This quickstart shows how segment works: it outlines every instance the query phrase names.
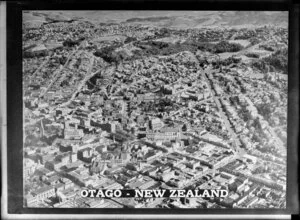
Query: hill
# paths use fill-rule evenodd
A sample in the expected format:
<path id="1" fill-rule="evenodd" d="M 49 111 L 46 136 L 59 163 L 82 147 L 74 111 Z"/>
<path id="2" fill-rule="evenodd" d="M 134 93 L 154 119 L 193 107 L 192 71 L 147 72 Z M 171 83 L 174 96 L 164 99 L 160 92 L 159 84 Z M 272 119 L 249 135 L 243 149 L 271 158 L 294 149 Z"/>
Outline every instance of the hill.
<path id="1" fill-rule="evenodd" d="M 27 11 L 23 14 L 24 23 L 41 21 L 45 22 L 54 21 L 68 21 L 71 19 L 78 19 L 87 20 L 96 23 L 122 23 L 139 24 L 158 27 L 183 28 L 222 27 L 234 27 L 238 28 L 256 26 L 272 25 L 277 26 L 287 27 L 288 23 L 288 12 L 280 11 L 281 12 L 259 11 L 41 11 L 43 12 L 35 11 L 33 12 Z"/>

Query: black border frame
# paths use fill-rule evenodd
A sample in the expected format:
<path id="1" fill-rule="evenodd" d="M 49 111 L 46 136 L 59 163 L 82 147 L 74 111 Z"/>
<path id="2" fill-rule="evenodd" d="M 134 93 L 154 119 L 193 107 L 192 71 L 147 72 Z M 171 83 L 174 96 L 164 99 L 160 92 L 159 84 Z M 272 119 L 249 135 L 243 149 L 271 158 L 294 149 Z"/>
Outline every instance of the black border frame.
<path id="1" fill-rule="evenodd" d="M 247 0 L 243 1 L 221 0 L 205 1 L 188 0 L 174 1 L 166 0 L 160 1 L 154 0 L 146 1 L 106 0 L 95 6 L 96 1 L 90 0 L 85 0 L 79 4 L 71 0 L 53 0 L 45 2 L 7 2 L 7 135 L 7 158 L 8 214 L 136 214 L 176 214 L 180 219 L 183 215 L 196 214 L 269 214 L 275 215 L 290 214 L 296 214 L 299 212 L 298 167 L 298 156 L 299 114 L 299 34 L 299 6 L 292 1 L 280 0 L 259 0 L 251 1 Z M 150 209 L 146 208 L 136 209 L 123 208 L 119 209 L 57 208 L 23 208 L 23 165 L 22 161 L 23 157 L 23 127 L 22 120 L 23 107 L 22 103 L 23 99 L 22 94 L 22 10 L 231 10 L 248 11 L 252 10 L 261 11 L 289 11 L 289 67 L 288 90 L 288 132 L 287 195 L 287 209 Z"/>

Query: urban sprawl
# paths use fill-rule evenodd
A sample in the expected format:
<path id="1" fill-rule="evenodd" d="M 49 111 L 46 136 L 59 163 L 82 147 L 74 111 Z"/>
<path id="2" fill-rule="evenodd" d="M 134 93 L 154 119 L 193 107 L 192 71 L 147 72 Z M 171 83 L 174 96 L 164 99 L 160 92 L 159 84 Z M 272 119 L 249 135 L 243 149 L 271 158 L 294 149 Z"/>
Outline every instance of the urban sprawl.
<path id="1" fill-rule="evenodd" d="M 118 24 L 95 23 L 76 20 L 51 22 L 36 27 L 23 24 L 23 103 L 24 145 L 23 175 L 24 183 L 24 206 L 50 208 L 203 208 L 286 208 L 287 99 L 287 46 L 288 32 L 287 28 L 268 26 L 252 28 L 226 28 L 172 29 L 122 23 Z M 228 189 L 228 196 L 224 198 L 91 198 L 79 196 L 83 189 L 138 189 L 142 190 L 169 189 Z"/>

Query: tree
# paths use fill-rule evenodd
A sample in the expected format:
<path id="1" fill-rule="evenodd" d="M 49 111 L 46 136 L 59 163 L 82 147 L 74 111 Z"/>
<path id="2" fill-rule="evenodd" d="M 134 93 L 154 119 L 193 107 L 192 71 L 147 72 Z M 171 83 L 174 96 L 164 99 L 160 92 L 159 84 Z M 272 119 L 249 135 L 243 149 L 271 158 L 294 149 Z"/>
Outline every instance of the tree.
<path id="1" fill-rule="evenodd" d="M 216 53 L 231 52 L 235 52 L 239 51 L 243 49 L 243 46 L 239 44 L 235 43 L 230 43 L 227 41 L 222 41 L 218 43 L 217 43 L 214 48 Z"/>
<path id="2" fill-rule="evenodd" d="M 125 44 L 135 41 L 136 41 L 138 40 L 134 37 L 127 37 L 124 42 Z"/>
<path id="3" fill-rule="evenodd" d="M 79 45 L 81 41 L 80 39 L 78 40 L 74 40 L 68 39 L 63 42 L 63 46 L 68 47 L 72 47 L 76 45 Z"/>
<path id="4" fill-rule="evenodd" d="M 288 66 L 288 52 L 287 48 L 284 48 L 284 49 L 276 51 L 275 53 L 268 57 L 264 58 L 264 61 L 275 68 L 276 69 L 280 71 L 282 71 L 286 74 L 287 74 Z"/>

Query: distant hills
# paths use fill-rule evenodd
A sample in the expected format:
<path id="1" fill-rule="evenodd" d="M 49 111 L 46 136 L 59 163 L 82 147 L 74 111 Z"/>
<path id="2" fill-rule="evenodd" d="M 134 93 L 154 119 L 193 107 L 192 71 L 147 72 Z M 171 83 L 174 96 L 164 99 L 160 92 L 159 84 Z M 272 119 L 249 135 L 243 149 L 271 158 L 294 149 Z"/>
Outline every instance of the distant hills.
<path id="1" fill-rule="evenodd" d="M 61 21 L 69 21 L 73 19 L 80 20 L 87 20 L 94 23 L 118 23 L 139 24 L 158 27 L 183 28 L 223 27 L 234 27 L 238 28 L 245 27 L 251 27 L 269 25 L 279 26 L 284 27 L 288 26 L 288 11 L 274 11 L 276 12 L 268 11 L 119 11 L 114 11 L 23 11 L 23 22 L 27 24 L 38 24 Z"/>

